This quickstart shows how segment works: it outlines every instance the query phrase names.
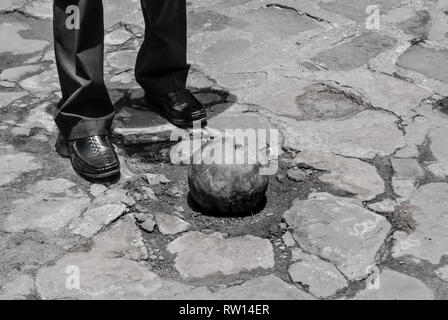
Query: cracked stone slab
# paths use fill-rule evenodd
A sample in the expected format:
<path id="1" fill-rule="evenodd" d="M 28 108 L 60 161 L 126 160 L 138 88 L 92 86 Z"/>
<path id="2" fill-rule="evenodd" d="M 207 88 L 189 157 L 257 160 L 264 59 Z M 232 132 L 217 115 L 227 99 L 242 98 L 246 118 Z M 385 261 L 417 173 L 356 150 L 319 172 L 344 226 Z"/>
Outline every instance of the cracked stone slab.
<path id="1" fill-rule="evenodd" d="M 140 1 L 136 0 L 130 0 L 126 1 L 120 0 L 105 0 L 104 3 L 105 30 L 119 23 L 138 26 L 142 29 L 144 28 L 144 23 L 143 14 L 140 7 Z"/>
<path id="2" fill-rule="evenodd" d="M 415 180 L 423 176 L 424 173 L 417 159 L 402 159 L 392 158 L 391 160 L 392 166 L 394 170 L 394 175 L 397 179 L 404 180 Z"/>
<path id="3" fill-rule="evenodd" d="M 331 262 L 335 264 L 346 277 L 352 280 L 361 279 L 367 275 L 367 268 L 375 263 L 376 254 L 384 242 L 391 228 L 389 222 L 382 216 L 375 214 L 364 208 L 359 200 L 337 197 L 325 193 L 310 195 L 309 200 L 296 200 L 293 205 L 283 216 L 299 246 L 308 252 Z"/>
<path id="4" fill-rule="evenodd" d="M 438 268 L 435 272 L 439 278 L 441 278 L 443 280 L 448 282 L 448 265 L 446 265 L 446 266 Z"/>
<path id="5" fill-rule="evenodd" d="M 294 150 L 306 150 L 331 152 L 338 155 L 350 157 L 371 159 L 378 155 L 383 156 L 390 155 L 397 149 L 405 146 L 405 141 L 402 133 L 396 125 L 397 117 L 383 112 L 369 111 L 364 111 L 349 119 L 343 120 L 305 121 L 296 121 L 285 117 L 277 118 L 272 118 L 272 122 L 275 122 L 284 135 L 284 147 Z"/>
<path id="6" fill-rule="evenodd" d="M 81 215 L 84 210 L 90 205 L 90 198 L 80 190 L 73 190 L 74 183 L 65 179 L 59 178 L 60 179 L 38 181 L 36 184 L 27 187 L 28 197 L 23 199 L 19 199 L 12 202 L 12 206 L 10 214 L 6 218 L 3 226 L 6 231 L 11 232 L 17 232 L 27 230 L 39 229 L 56 231 L 62 228 L 66 225 L 73 219 Z"/>
<path id="7" fill-rule="evenodd" d="M 314 60 L 320 65 L 324 65 L 327 69 L 339 71 L 343 71 L 355 69 L 367 64 L 370 60 L 374 58 L 382 52 L 393 47 L 398 42 L 394 38 L 375 32 L 366 32 L 349 41 L 322 52 L 318 54 Z"/>
<path id="8" fill-rule="evenodd" d="M 114 133 L 121 137 L 126 144 L 132 144 L 167 141 L 171 141 L 171 137 L 174 132 L 180 131 L 177 127 L 170 123 L 164 118 L 148 107 L 144 108 L 141 106 L 134 105 L 131 107 L 125 107 L 116 115 L 113 127 Z"/>
<path id="9" fill-rule="evenodd" d="M 18 55 L 29 54 L 45 49 L 49 44 L 47 41 L 31 39 L 25 39 L 21 37 L 20 32 L 31 29 L 27 24 L 13 22 L 5 22 L 0 25 L 0 43 L 2 43 L 0 53 L 9 53 L 14 55 Z"/>
<path id="10" fill-rule="evenodd" d="M 52 66 L 51 68 L 39 74 L 26 78 L 19 82 L 20 87 L 28 91 L 35 93 L 40 93 L 55 92 L 60 90 L 60 88 L 57 71 L 55 66 Z"/>
<path id="11" fill-rule="evenodd" d="M 113 31 L 109 33 L 105 36 L 105 44 L 108 45 L 119 45 L 123 44 L 129 40 L 133 37 L 133 34 L 128 31 L 124 29 L 120 28 Z"/>
<path id="12" fill-rule="evenodd" d="M 383 270 L 379 276 L 379 289 L 366 289 L 358 293 L 355 298 L 357 300 L 434 300 L 434 294 L 424 283 L 417 279 L 392 270 Z"/>
<path id="13" fill-rule="evenodd" d="M 108 55 L 107 55 L 105 59 L 109 66 L 113 68 L 118 70 L 118 72 L 124 72 L 122 71 L 132 70 L 135 66 L 135 62 L 137 57 L 137 53 L 139 53 L 135 50 L 123 50 L 119 51 L 113 52 Z"/>
<path id="14" fill-rule="evenodd" d="M 398 205 L 396 201 L 392 199 L 386 199 L 384 200 L 379 202 L 368 204 L 367 206 L 370 210 L 374 212 L 385 213 L 391 213 L 395 211 L 395 209 Z"/>
<path id="15" fill-rule="evenodd" d="M 435 159 L 436 160 L 428 165 L 428 170 L 432 172 L 436 176 L 444 178 L 444 177 L 448 176 L 448 149 L 446 146 L 446 138 L 448 135 L 448 127 L 441 127 L 431 131 L 428 137 L 430 141 L 430 149 Z"/>
<path id="16" fill-rule="evenodd" d="M 168 245 L 167 249 L 171 254 L 176 254 L 175 263 L 175 267 L 183 278 L 198 278 L 219 273 L 227 275 L 238 273 L 245 270 L 251 270 L 260 268 L 265 269 L 269 269 L 274 267 L 274 257 L 272 245 L 268 240 L 249 235 L 230 239 L 224 239 L 218 235 L 208 235 L 198 232 L 192 231 L 181 236 Z"/>
<path id="17" fill-rule="evenodd" d="M 164 235 L 174 235 L 180 233 L 185 232 L 191 229 L 193 227 L 189 223 L 182 219 L 176 216 L 171 214 L 161 213 L 154 213 L 154 215 L 157 225 L 158 230 Z"/>
<path id="18" fill-rule="evenodd" d="M 311 300 L 315 299 L 311 295 L 284 281 L 276 276 L 271 274 L 271 275 L 256 278 L 245 282 L 240 285 L 230 287 L 220 290 L 212 295 L 213 299 L 222 300 Z"/>
<path id="19" fill-rule="evenodd" d="M 161 281 L 159 277 L 149 270 L 148 266 L 144 263 L 139 263 L 134 261 L 121 258 L 106 258 L 99 254 L 90 252 L 74 252 L 66 255 L 57 261 L 55 265 L 42 268 L 38 271 L 36 278 L 36 285 L 39 295 L 44 299 L 72 299 L 89 300 L 104 299 L 108 300 L 113 299 L 146 299 L 153 293 L 161 287 Z M 79 275 L 79 289 L 76 289 L 76 282 L 69 275 Z"/>
<path id="20" fill-rule="evenodd" d="M 10 104 L 16 100 L 17 100 L 27 95 L 27 93 L 25 92 L 0 92 L 0 109 L 7 107 Z"/>
<path id="21" fill-rule="evenodd" d="M 35 288 L 34 281 L 33 277 L 29 275 L 21 275 L 12 281 L 3 286 L 0 290 L 0 300 L 26 300 L 28 296 L 31 296 Z"/>
<path id="22" fill-rule="evenodd" d="M 302 252 L 298 261 L 291 264 L 288 270 L 290 277 L 294 283 L 300 283 L 308 287 L 311 294 L 322 298 L 332 296 L 338 291 L 348 286 L 346 279 L 344 277 L 333 264 L 324 261 L 315 256 Z"/>
<path id="23" fill-rule="evenodd" d="M 92 250 L 96 252 L 101 252 L 106 258 L 123 258 L 136 261 L 146 260 L 148 257 L 148 252 L 145 245 L 140 231 L 136 225 L 135 220 L 132 215 L 128 215 L 119 221 L 108 230 L 96 235 L 93 239 L 93 243 Z"/>
<path id="24" fill-rule="evenodd" d="M 427 39 L 430 31 L 431 23 L 431 17 L 428 11 L 422 10 L 415 11 L 415 15 L 397 24 L 405 33 L 410 34 L 418 38 L 423 39 Z"/>
<path id="25" fill-rule="evenodd" d="M 374 198 L 385 191 L 385 187 L 384 182 L 378 173 L 375 167 L 365 162 L 355 159 L 340 157 L 329 153 L 310 151 L 303 151 L 293 160 L 297 165 L 306 164 L 316 169 L 330 171 L 329 173 L 325 173 L 319 177 L 320 180 L 333 185 L 340 189 L 356 194 L 361 200 L 370 200 Z"/>
<path id="26" fill-rule="evenodd" d="M 394 233 L 394 244 L 392 252 L 394 257 L 400 257 L 408 255 L 427 260 L 434 264 L 438 264 L 442 256 L 448 254 L 448 248 L 446 244 L 448 241 L 448 212 L 446 209 L 448 206 L 448 183 L 432 183 L 421 186 L 413 193 L 409 201 L 409 214 L 416 223 L 415 229 L 408 234 L 402 231 L 398 231 Z"/>
<path id="27" fill-rule="evenodd" d="M 320 1 L 319 6 L 329 11 L 334 13 L 339 14 L 352 20 L 359 22 L 364 23 L 366 19 L 366 8 L 371 4 L 378 5 L 381 9 L 381 14 L 385 14 L 392 10 L 400 6 L 402 0 L 377 0 L 373 2 L 369 0 L 336 0 L 332 1 Z"/>
<path id="28" fill-rule="evenodd" d="M 375 108 L 387 110 L 401 116 L 406 115 L 409 111 L 418 106 L 423 99 L 427 98 L 432 94 L 429 90 L 419 87 L 414 84 L 380 73 L 371 71 L 365 68 L 360 68 L 346 72 L 338 72 L 330 71 L 315 75 L 323 81 L 335 81 L 341 85 L 343 90 L 347 90 L 346 87 L 349 87 L 358 92 L 364 103 L 370 104 Z"/>
<path id="29" fill-rule="evenodd" d="M 76 221 L 72 222 L 69 226 L 72 232 L 72 233 L 80 235 L 84 237 L 89 238 L 96 234 L 103 228 L 123 215 L 127 212 L 127 207 L 123 204 L 108 204 L 98 207 L 90 208 L 84 212 L 83 216 Z"/>
<path id="30" fill-rule="evenodd" d="M 395 192 L 397 194 L 402 198 L 397 200 L 401 203 L 407 201 L 415 190 L 416 183 L 418 178 L 423 177 L 424 172 L 419 163 L 417 159 L 393 158 L 391 160 L 392 166 L 394 170 L 394 175 L 392 178 L 392 185 Z"/>
<path id="31" fill-rule="evenodd" d="M 21 10 L 24 14 L 34 17 L 42 19 L 52 19 L 53 15 L 53 5 L 52 1 L 46 0 L 33 0 L 32 2 L 28 2 Z"/>
<path id="32" fill-rule="evenodd" d="M 398 58 L 397 65 L 400 67 L 420 73 L 427 77 L 438 80 L 445 83 L 448 83 L 448 50 L 437 50 L 418 45 L 416 45 L 411 47 Z"/>
<path id="33" fill-rule="evenodd" d="M 101 194 L 93 200 L 92 204 L 92 208 L 95 207 L 99 207 L 110 204 L 123 204 L 127 206 L 127 207 L 131 207 L 135 205 L 135 201 L 133 197 L 129 193 L 127 190 L 120 188 L 114 188 L 108 190 L 104 193 Z"/>
<path id="34" fill-rule="evenodd" d="M 8 81 L 15 82 L 20 80 L 20 79 L 28 74 L 36 72 L 40 70 L 42 66 L 36 65 L 25 65 L 21 66 L 10 68 L 3 70 L 0 74 L 0 80 L 4 81 Z"/>
<path id="35" fill-rule="evenodd" d="M 236 16 L 234 16 L 242 20 L 230 24 L 232 25 L 237 25 L 235 27 L 254 34 L 258 37 L 262 39 L 273 37 L 282 38 L 280 37 L 294 36 L 306 31 L 314 29 L 321 29 L 320 25 L 306 15 L 301 15 L 294 11 L 272 6 L 273 7 L 261 7 L 253 9 L 241 11 L 240 10 Z"/>
<path id="36" fill-rule="evenodd" d="M 15 151 L 12 146 L 0 146 L 0 150 L 2 154 L 0 157 L 0 186 L 2 186 L 12 182 L 18 178 L 24 173 L 34 171 L 42 168 L 42 163 L 36 157 L 29 153 Z"/>
<path id="37" fill-rule="evenodd" d="M 23 6 L 26 2 L 26 0 L 3 0 L 1 4 L 0 5 L 0 11 L 12 11 L 18 9 Z"/>
<path id="38" fill-rule="evenodd" d="M 0 256 L 0 286 L 5 285 L 19 276 L 17 266 L 20 266 L 20 272 L 32 272 L 36 270 L 42 265 L 49 263 L 66 252 L 73 244 L 70 239 L 67 240 L 54 237 L 49 235 L 36 232 L 27 232 L 25 233 L 13 233 L 0 235 L 0 250 L 2 254 Z"/>
<path id="39" fill-rule="evenodd" d="M 50 133 L 54 133 L 58 130 L 56 125 L 54 121 L 54 117 L 47 111 L 51 103 L 44 103 L 30 110 L 29 114 L 26 118 L 23 123 L 19 123 L 17 127 L 23 129 L 23 133 L 29 134 L 30 130 L 34 128 L 41 128 L 45 130 Z"/>

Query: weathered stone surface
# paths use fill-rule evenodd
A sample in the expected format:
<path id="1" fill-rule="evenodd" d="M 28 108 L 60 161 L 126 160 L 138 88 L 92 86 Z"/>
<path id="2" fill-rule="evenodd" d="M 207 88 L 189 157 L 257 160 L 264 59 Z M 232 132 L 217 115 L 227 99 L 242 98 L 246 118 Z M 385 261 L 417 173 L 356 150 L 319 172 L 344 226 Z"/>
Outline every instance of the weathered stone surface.
<path id="1" fill-rule="evenodd" d="M 252 32 L 260 38 L 264 40 L 271 37 L 279 37 L 294 36 L 308 30 L 320 28 L 320 26 L 312 19 L 304 15 L 300 15 L 292 10 L 283 9 L 278 7 L 261 7 L 241 12 L 238 16 L 242 21 L 238 27 L 246 31 Z"/>
<path id="2" fill-rule="evenodd" d="M 133 35 L 129 32 L 126 30 L 120 28 L 113 31 L 109 33 L 105 36 L 105 44 L 108 45 L 119 45 L 124 43 L 131 39 Z"/>
<path id="3" fill-rule="evenodd" d="M 148 232 L 153 232 L 157 223 L 156 222 L 154 217 L 153 216 L 146 219 L 141 223 L 140 227 L 144 230 Z"/>
<path id="4" fill-rule="evenodd" d="M 73 218 L 81 214 L 90 201 L 83 192 L 73 189 L 74 183 L 65 179 L 60 178 L 51 180 L 42 180 L 28 187 L 27 191 L 31 196 L 25 199 L 20 199 L 13 202 L 13 206 L 10 214 L 5 221 L 4 225 L 5 229 L 13 231 L 38 228 L 50 229 L 54 231 L 62 227 Z"/>
<path id="5" fill-rule="evenodd" d="M 310 300 L 314 299 L 312 296 L 285 282 L 279 278 L 273 275 L 268 275 L 268 276 L 256 278 L 245 282 L 241 285 L 229 287 L 219 291 L 213 295 L 213 298 L 219 300 Z"/>
<path id="6" fill-rule="evenodd" d="M 140 28 L 144 28 L 144 24 L 143 15 L 138 0 L 121 1 L 113 0 L 107 0 L 104 2 L 105 18 L 105 28 L 107 29 L 114 25 L 120 23 L 139 26 Z"/>
<path id="7" fill-rule="evenodd" d="M 90 188 L 90 194 L 95 197 L 97 197 L 104 193 L 108 191 L 108 188 L 105 186 L 101 184 L 92 184 Z"/>
<path id="8" fill-rule="evenodd" d="M 379 289 L 365 289 L 356 295 L 355 299 L 360 300 L 434 300 L 434 295 L 428 287 L 418 279 L 390 270 L 383 270 L 379 276 Z"/>
<path id="9" fill-rule="evenodd" d="M 27 74 L 37 72 L 41 67 L 37 65 L 26 65 L 22 66 L 5 69 L 0 74 L 0 80 L 7 81 L 18 81 Z"/>
<path id="10" fill-rule="evenodd" d="M 55 123 L 52 115 L 48 111 L 50 104 L 48 103 L 44 103 L 36 107 L 31 110 L 23 123 L 19 124 L 19 128 L 29 131 L 34 128 L 41 128 L 45 130 L 50 133 L 54 133 L 57 132 L 57 127 Z"/>
<path id="11" fill-rule="evenodd" d="M 419 87 L 414 84 L 376 72 L 372 72 L 366 68 L 360 68 L 346 72 L 338 72 L 330 71 L 318 76 L 323 81 L 335 81 L 341 85 L 341 90 L 347 90 L 347 88 L 351 88 L 357 93 L 361 100 L 365 103 L 371 104 L 374 108 L 387 110 L 401 116 L 405 115 L 411 110 L 417 107 L 423 99 L 427 98 L 432 94 L 429 90 Z"/>
<path id="12" fill-rule="evenodd" d="M 34 280 L 32 276 L 28 275 L 21 275 L 11 282 L 7 284 L 0 289 L 0 300 L 23 300 L 27 299 L 27 297 L 32 295 L 34 288 Z"/>
<path id="13" fill-rule="evenodd" d="M 0 5 L 0 11 L 12 11 L 21 7 L 26 1 L 27 0 L 4 0 Z"/>
<path id="14" fill-rule="evenodd" d="M 381 14 L 386 14 L 391 10 L 400 6 L 401 1 L 379 0 L 374 3 L 369 0 L 337 0 L 333 1 L 322 1 L 318 4 L 323 8 L 358 22 L 365 23 L 366 17 L 366 9 L 370 5 L 374 5 L 378 6 L 381 10 Z"/>
<path id="15" fill-rule="evenodd" d="M 55 265 L 40 269 L 36 277 L 36 285 L 39 295 L 44 299 L 64 299 L 68 298 L 77 299 L 146 299 L 161 286 L 161 280 L 153 273 L 148 268 L 145 264 L 121 258 L 106 258 L 99 254 L 93 253 L 75 252 L 67 255 L 57 261 Z M 76 281 L 69 277 L 79 274 L 79 289 L 73 288 L 69 285 L 76 285 Z"/>
<path id="16" fill-rule="evenodd" d="M 335 154 L 351 157 L 362 158 L 373 158 L 377 155 L 387 155 L 392 154 L 395 150 L 404 146 L 405 142 L 402 134 L 395 123 L 398 119 L 389 114 L 371 111 L 364 111 L 347 120 L 328 120 L 316 122 L 310 121 L 297 121 L 290 119 L 282 118 L 278 124 L 285 137 L 285 146 L 293 150 L 330 151 Z"/>
<path id="17" fill-rule="evenodd" d="M 46 0 L 34 0 L 34 1 L 27 3 L 26 4 L 22 9 L 23 12 L 28 15 L 39 18 L 44 19 L 51 19 L 53 15 L 52 13 L 53 9 L 52 5 L 53 5 L 52 1 Z"/>
<path id="18" fill-rule="evenodd" d="M 16 152 L 12 147 L 8 146 L 0 146 L 0 151 L 2 151 L 2 155 L 0 155 L 0 186 L 7 184 L 11 182 L 18 178 L 21 174 L 29 172 L 40 169 L 42 167 L 42 163 L 32 155 L 28 153 L 22 152 Z"/>
<path id="19" fill-rule="evenodd" d="M 379 202 L 368 204 L 367 207 L 372 211 L 380 213 L 390 213 L 394 212 L 395 208 L 398 206 L 397 202 L 391 199 L 386 199 L 384 200 Z"/>
<path id="20" fill-rule="evenodd" d="M 174 215 L 162 213 L 155 213 L 154 216 L 157 223 L 157 227 L 160 232 L 165 235 L 172 235 L 188 231 L 193 227 L 189 223 L 178 217 Z"/>
<path id="21" fill-rule="evenodd" d="M 165 175 L 161 174 L 154 174 L 148 173 L 143 175 L 143 177 L 147 183 L 151 186 L 162 184 L 166 184 L 171 182 Z"/>
<path id="22" fill-rule="evenodd" d="M 423 171 L 420 165 L 416 159 L 400 159 L 393 158 L 391 161 L 395 174 L 394 174 L 397 179 L 404 180 L 414 180 L 422 176 L 424 172 Z"/>
<path id="23" fill-rule="evenodd" d="M 128 215 L 119 221 L 108 230 L 97 235 L 93 239 L 93 243 L 92 250 L 95 252 L 99 252 L 108 258 L 123 258 L 137 261 L 146 260 L 148 257 L 148 253 L 141 234 L 135 223 L 135 219 L 130 215 Z"/>
<path id="24" fill-rule="evenodd" d="M 406 255 L 411 255 L 418 258 L 428 260 L 434 264 L 438 264 L 442 256 L 448 254 L 448 248 L 446 244 L 448 241 L 448 213 L 446 209 L 448 206 L 448 184 L 444 183 L 431 183 L 420 187 L 412 196 L 409 202 L 409 214 L 416 223 L 415 229 L 408 234 L 401 231 L 394 232 L 394 238 L 393 257 L 400 257 Z"/>
<path id="25" fill-rule="evenodd" d="M 339 290 L 344 288 L 349 285 L 343 276 L 335 266 L 330 263 L 324 261 L 315 256 L 306 254 L 303 251 L 298 262 L 294 262 L 288 269 L 289 274 L 293 282 L 300 283 L 309 287 L 309 292 L 319 297 L 326 297 L 334 295 Z"/>
<path id="26" fill-rule="evenodd" d="M 120 72 L 129 70 L 134 68 L 137 55 L 137 51 L 133 50 L 125 50 L 121 51 L 113 52 L 106 57 L 106 60 L 110 66 Z"/>
<path id="27" fill-rule="evenodd" d="M 441 127 L 431 131 L 428 137 L 430 141 L 430 149 L 433 155 L 436 160 L 434 163 L 429 164 L 428 168 L 433 174 L 442 178 L 448 176 L 448 149 L 446 146 L 446 138 L 448 134 L 448 127 Z"/>
<path id="28" fill-rule="evenodd" d="M 122 204 L 107 204 L 100 207 L 95 207 L 84 212 L 83 216 L 77 221 L 74 221 L 70 226 L 70 228 L 74 234 L 77 234 L 87 238 L 91 237 L 100 231 L 101 229 L 117 219 L 126 213 L 127 209 L 126 205 Z"/>
<path id="29" fill-rule="evenodd" d="M 303 170 L 299 169 L 291 169 L 287 171 L 287 177 L 291 180 L 297 182 L 301 182 L 305 180 L 307 176 L 305 172 Z"/>
<path id="30" fill-rule="evenodd" d="M 403 68 L 418 72 L 426 76 L 443 82 L 448 84 L 448 67 L 447 63 L 448 59 L 448 50 L 437 50 L 424 47 L 419 44 L 408 49 L 404 54 L 400 56 L 397 62 L 397 65 Z"/>
<path id="31" fill-rule="evenodd" d="M 291 233 L 288 230 L 282 237 L 283 243 L 288 247 L 293 247 L 297 244 L 296 243 Z"/>
<path id="32" fill-rule="evenodd" d="M 31 92 L 37 93 L 42 92 L 52 92 L 60 90 L 58 76 L 56 68 L 53 66 L 48 70 L 20 81 L 19 84 L 22 88 Z"/>
<path id="33" fill-rule="evenodd" d="M 369 33 L 364 33 L 348 42 L 342 44 L 318 54 L 315 60 L 318 64 L 322 64 L 327 68 L 331 70 L 343 71 L 357 68 L 368 63 L 370 59 L 375 57 L 382 52 L 393 47 L 397 42 L 396 40 L 388 36 L 373 32 L 367 32 Z"/>
<path id="34" fill-rule="evenodd" d="M 448 266 L 443 266 L 445 267 L 438 268 L 435 272 L 439 278 L 441 278 L 443 280 L 448 282 Z"/>
<path id="35" fill-rule="evenodd" d="M 220 273 L 227 274 L 236 274 L 242 271 L 260 268 L 269 269 L 274 266 L 274 259 L 272 246 L 268 240 L 263 239 L 252 236 L 246 236 L 229 239 L 224 239 L 217 235 L 208 235 L 197 232 L 188 232 L 175 240 L 168 245 L 167 250 L 171 253 L 177 255 L 175 259 L 175 267 L 183 277 L 193 277 L 197 278 Z"/>
<path id="36" fill-rule="evenodd" d="M 305 164 L 311 166 L 316 169 L 330 171 L 329 173 L 325 173 L 318 178 L 322 181 L 331 184 L 343 190 L 356 194 L 361 200 L 370 200 L 379 194 L 383 193 L 385 189 L 384 182 L 377 172 L 375 167 L 369 164 L 356 159 L 340 157 L 329 153 L 308 151 L 304 150 L 293 161 L 298 164 Z"/>
<path id="37" fill-rule="evenodd" d="M 2 46 L 0 50 L 0 53 L 10 53 L 14 55 L 30 54 L 39 51 L 43 50 L 49 43 L 46 41 L 30 39 L 25 39 L 20 36 L 21 31 L 29 30 L 30 27 L 26 24 L 14 22 L 5 22 L 0 25 L 0 43 L 2 43 Z"/>
<path id="38" fill-rule="evenodd" d="M 83 192 L 82 194 L 72 190 L 76 185 L 75 183 L 66 179 L 62 178 L 56 178 L 58 179 L 47 180 L 43 180 L 39 181 L 35 184 L 28 187 L 27 191 L 32 194 L 40 193 L 51 194 L 69 194 L 73 196 L 77 195 L 80 196 L 84 196 Z"/>
<path id="39" fill-rule="evenodd" d="M 0 287 L 9 283 L 22 275 L 18 273 L 18 268 L 23 272 L 33 272 L 42 265 L 46 264 L 64 254 L 65 250 L 71 246 L 70 242 L 63 239 L 56 239 L 41 233 L 29 232 L 25 233 L 0 234 L 0 250 L 2 254 L 0 256 Z"/>
<path id="40" fill-rule="evenodd" d="M 408 19 L 402 22 L 398 23 L 398 25 L 405 33 L 413 35 L 421 39 L 427 39 L 430 29 L 430 22 L 431 18 L 429 12 L 422 10 L 415 12 L 415 16 Z"/>
<path id="41" fill-rule="evenodd" d="M 25 96 L 27 94 L 24 92 L 0 92 L 0 109 L 6 107 L 14 101 L 19 99 Z"/>
<path id="42" fill-rule="evenodd" d="M 131 207 L 135 205 L 135 201 L 129 194 L 127 190 L 119 188 L 112 188 L 114 189 L 110 189 L 103 194 L 100 195 L 93 200 L 92 205 L 95 207 L 99 207 L 104 205 L 113 204 L 124 204 L 129 207 Z"/>
<path id="43" fill-rule="evenodd" d="M 294 238 L 301 248 L 335 264 L 348 279 L 360 279 L 366 276 L 368 266 L 374 264 L 376 254 L 383 243 L 391 227 L 385 218 L 366 210 L 358 200 L 337 197 L 327 194 L 311 195 L 308 200 L 296 200 L 291 208 L 285 212 L 284 218 L 293 234 Z"/>
<path id="44" fill-rule="evenodd" d="M 17 200 L 13 202 L 13 208 L 10 215 L 6 219 L 4 226 L 5 230 L 9 232 L 16 232 L 33 229 L 38 229 L 56 231 L 62 228 L 75 218 L 81 215 L 84 210 L 88 207 L 90 200 L 86 195 L 61 195 L 42 192 L 35 194 L 25 199 Z"/>
<path id="45" fill-rule="evenodd" d="M 134 105 L 133 106 L 124 108 L 116 115 L 114 123 L 114 132 L 122 138 L 126 144 L 133 144 L 166 141 L 170 141 L 172 133 L 176 130 L 180 130 L 177 127 L 170 123 L 164 118 L 148 106 L 144 107 Z"/>

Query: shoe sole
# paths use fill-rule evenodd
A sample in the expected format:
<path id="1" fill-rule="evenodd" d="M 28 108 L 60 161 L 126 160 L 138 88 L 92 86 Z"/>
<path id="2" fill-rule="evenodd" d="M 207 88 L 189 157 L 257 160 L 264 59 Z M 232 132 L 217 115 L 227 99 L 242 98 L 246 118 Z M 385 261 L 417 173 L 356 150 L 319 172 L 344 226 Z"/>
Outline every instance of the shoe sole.
<path id="1" fill-rule="evenodd" d="M 165 112 L 164 108 L 158 105 L 147 100 L 146 101 L 150 107 L 156 108 L 159 112 L 161 112 L 166 119 L 173 124 L 179 127 L 184 128 L 192 128 L 195 122 L 200 122 L 201 126 L 202 127 L 207 121 L 207 116 L 200 118 L 196 120 L 180 120 L 172 118 L 167 112 Z"/>
<path id="2" fill-rule="evenodd" d="M 106 172 L 102 173 L 94 174 L 92 173 L 88 173 L 74 169 L 74 171 L 78 174 L 83 177 L 86 177 L 92 179 L 100 179 L 109 178 L 118 175 L 120 172 L 120 168 L 118 168 L 111 171 Z"/>

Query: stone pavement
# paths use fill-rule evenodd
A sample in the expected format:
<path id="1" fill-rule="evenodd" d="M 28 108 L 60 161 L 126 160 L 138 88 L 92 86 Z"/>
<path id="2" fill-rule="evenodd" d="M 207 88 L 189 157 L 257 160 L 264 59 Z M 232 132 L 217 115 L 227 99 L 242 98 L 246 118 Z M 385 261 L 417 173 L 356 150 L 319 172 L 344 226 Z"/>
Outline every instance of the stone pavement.
<path id="1" fill-rule="evenodd" d="M 192 65 L 189 86 L 210 111 L 210 128 L 278 128 L 281 132 L 283 153 L 278 174 L 271 178 L 265 209 L 248 217 L 224 218 L 201 215 L 188 200 L 187 166 L 169 164 L 170 134 L 175 128 L 141 103 L 143 93 L 134 80 L 133 67 L 138 47 L 142 41 L 143 21 L 137 0 L 105 0 L 106 24 L 105 77 L 118 113 L 114 126 L 114 140 L 124 168 L 121 179 L 107 186 L 88 183 L 74 174 L 68 161 L 55 154 L 53 147 L 57 132 L 51 115 L 60 96 L 51 39 L 51 0 L 1 0 L 0 9 L 0 299 L 98 299 L 103 298 L 180 299 L 448 299 L 448 98 L 448 1 L 422 0 L 267 0 L 194 0 L 189 3 L 189 60 Z M 381 13 L 379 23 L 374 9 L 369 5 L 378 5 Z"/>

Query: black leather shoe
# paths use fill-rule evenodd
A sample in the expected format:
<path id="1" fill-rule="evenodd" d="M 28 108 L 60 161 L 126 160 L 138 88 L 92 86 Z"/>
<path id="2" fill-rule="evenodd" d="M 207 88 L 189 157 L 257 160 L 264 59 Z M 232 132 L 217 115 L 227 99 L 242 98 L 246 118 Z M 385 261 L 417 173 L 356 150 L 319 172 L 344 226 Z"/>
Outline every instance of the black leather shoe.
<path id="1" fill-rule="evenodd" d="M 201 124 L 207 120 L 207 113 L 204 107 L 194 96 L 188 89 L 182 89 L 178 91 L 169 93 L 163 96 L 158 96 L 146 95 L 146 100 L 150 105 L 159 109 L 166 117 L 172 123 L 180 127 L 192 127 L 194 122 L 199 121 Z"/>
<path id="2" fill-rule="evenodd" d="M 65 142 L 60 135 L 56 144 L 56 150 L 61 156 L 65 156 L 69 155 L 74 169 L 81 176 L 93 179 L 99 179 L 108 178 L 119 174 L 120 170 L 120 166 L 118 158 L 108 136 L 93 136 Z"/>

